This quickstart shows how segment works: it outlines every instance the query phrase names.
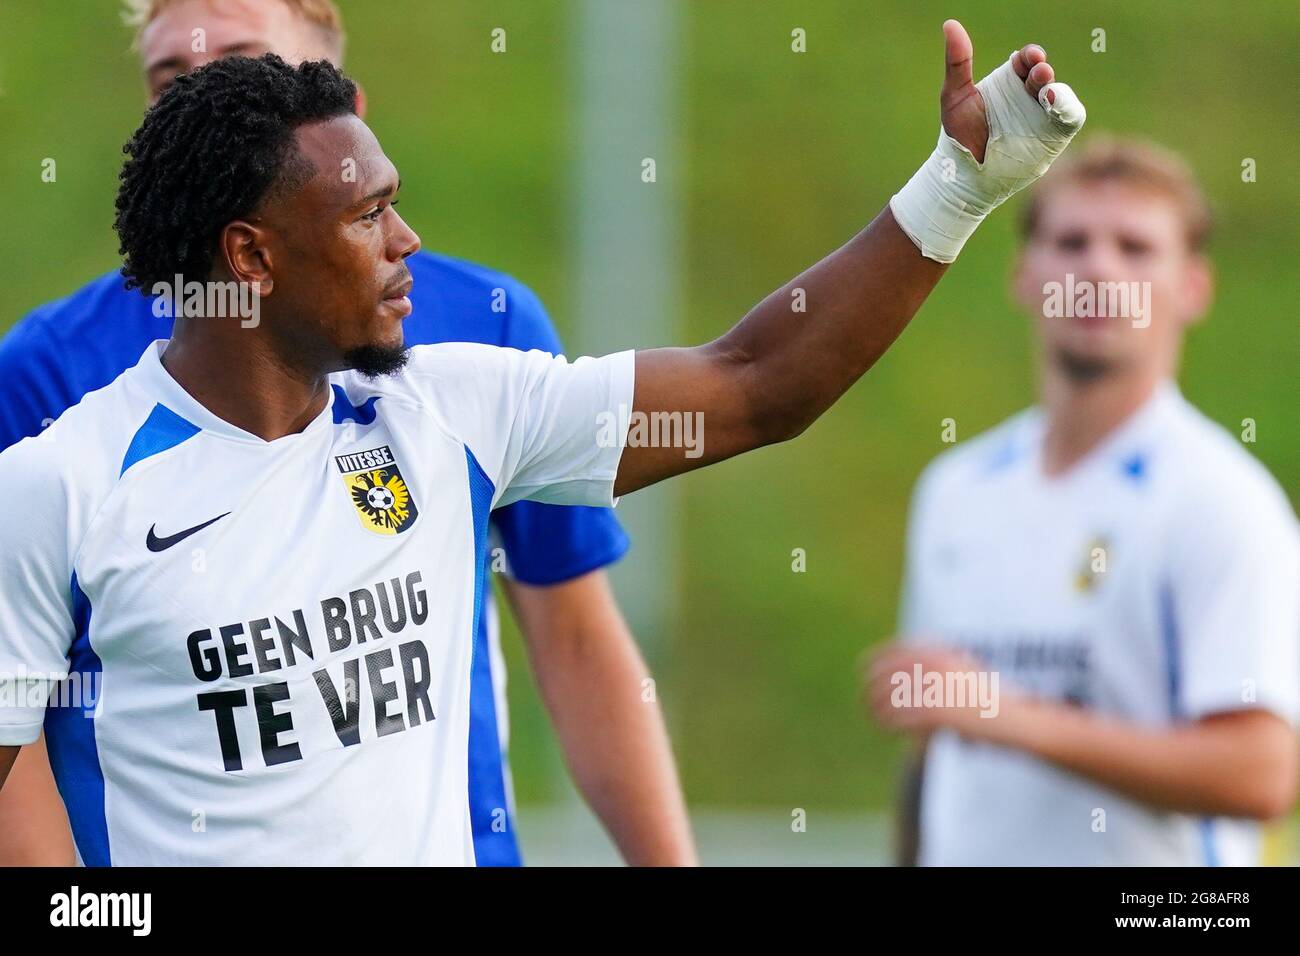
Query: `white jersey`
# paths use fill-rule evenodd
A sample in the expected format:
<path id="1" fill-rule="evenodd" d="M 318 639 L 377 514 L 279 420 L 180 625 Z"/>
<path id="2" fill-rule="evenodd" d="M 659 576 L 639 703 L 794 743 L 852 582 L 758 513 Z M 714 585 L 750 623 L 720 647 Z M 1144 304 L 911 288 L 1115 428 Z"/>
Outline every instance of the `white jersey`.
<path id="1" fill-rule="evenodd" d="M 0 481 L 18 493 L 0 518 L 0 745 L 30 744 L 42 728 L 82 861 L 91 864 L 468 864 L 474 861 L 467 793 L 467 748 L 471 657 L 483 600 L 489 510 L 525 497 L 560 504 L 610 505 L 622 442 L 613 425 L 632 404 L 633 353 L 573 362 L 541 353 L 466 344 L 416 346 L 403 373 L 374 380 L 350 373 L 331 376 L 333 400 L 303 432 L 267 442 L 217 418 L 182 389 L 162 367 L 160 341 L 111 385 L 86 397 L 43 433 L 0 453 Z"/>
<path id="2" fill-rule="evenodd" d="M 1263 707 L 1294 723 L 1300 711 L 1300 537 L 1290 505 L 1271 475 L 1228 434 L 1191 407 L 1172 384 L 1164 384 L 1144 406 L 1063 477 L 1045 478 L 1041 466 L 1043 418 L 1031 410 L 942 455 L 926 470 L 914 497 L 902 626 L 911 639 L 960 645 L 1000 673 L 1001 683 L 1149 727 L 1164 727 L 1223 711 Z M 1258 827 L 1243 821 L 1200 818 L 1154 809 L 1020 752 L 967 741 L 947 731 L 932 738 L 925 765 L 921 814 L 921 863 L 944 865 L 1150 865 L 1245 864 L 1258 862 Z"/>

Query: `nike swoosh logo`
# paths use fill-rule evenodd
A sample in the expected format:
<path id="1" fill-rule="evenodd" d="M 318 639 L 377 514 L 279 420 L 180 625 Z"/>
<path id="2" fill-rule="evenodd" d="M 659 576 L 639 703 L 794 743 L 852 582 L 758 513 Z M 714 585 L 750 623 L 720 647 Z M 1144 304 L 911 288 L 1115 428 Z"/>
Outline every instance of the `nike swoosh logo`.
<path id="1" fill-rule="evenodd" d="M 146 546 L 150 552 L 162 552 L 227 516 L 232 512 L 228 512 L 205 522 L 175 534 L 166 537 L 160 538 L 155 535 L 156 524 L 150 528 L 147 535 Z"/>

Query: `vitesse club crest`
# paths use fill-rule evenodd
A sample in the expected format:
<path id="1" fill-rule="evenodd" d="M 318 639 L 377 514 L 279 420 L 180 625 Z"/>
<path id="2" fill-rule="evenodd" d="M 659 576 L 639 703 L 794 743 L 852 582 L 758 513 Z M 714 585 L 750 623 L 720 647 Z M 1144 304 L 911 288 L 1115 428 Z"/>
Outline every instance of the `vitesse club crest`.
<path id="1" fill-rule="evenodd" d="M 418 511 L 410 490 L 400 471 L 389 446 L 383 446 L 373 449 L 335 457 L 336 463 L 348 491 L 349 497 L 364 527 L 379 535 L 397 535 L 410 528 L 418 516 Z"/>
<path id="2" fill-rule="evenodd" d="M 1091 593 L 1097 588 L 1106 572 L 1109 547 L 1109 540 L 1103 536 L 1096 536 L 1089 542 L 1086 556 L 1077 567 L 1074 579 L 1075 590 L 1083 594 Z"/>

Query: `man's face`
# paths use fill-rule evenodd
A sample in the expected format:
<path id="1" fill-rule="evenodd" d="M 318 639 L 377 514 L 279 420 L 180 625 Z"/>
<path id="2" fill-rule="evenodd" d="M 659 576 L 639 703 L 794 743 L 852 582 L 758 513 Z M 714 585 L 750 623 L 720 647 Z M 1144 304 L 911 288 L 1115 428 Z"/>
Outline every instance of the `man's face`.
<path id="1" fill-rule="evenodd" d="M 420 241 L 392 205 L 399 186 L 398 173 L 363 120 L 350 114 L 300 127 L 294 134 L 298 153 L 315 167 L 315 173 L 303 188 L 282 195 L 274 190 L 250 220 L 260 230 L 263 253 L 248 260 L 265 265 L 272 283 L 263 304 L 275 314 L 267 329 L 281 338 L 286 354 L 303 357 L 313 367 L 332 371 L 352 367 L 373 373 L 389 371 L 404 353 L 403 321 L 410 312 L 411 275 L 403 259 L 419 249 Z"/>
<path id="2" fill-rule="evenodd" d="M 1037 229 L 1023 249 L 1013 281 L 1019 303 L 1037 317 L 1040 342 L 1048 359 L 1067 372 L 1086 379 L 1137 367 L 1149 367 L 1175 362 L 1184 327 L 1202 316 L 1210 297 L 1210 276 L 1207 262 L 1188 250 L 1181 212 L 1171 199 L 1121 183 L 1061 184 L 1045 197 Z"/>
<path id="3" fill-rule="evenodd" d="M 183 0 L 166 8 L 144 28 L 138 44 L 151 106 L 179 74 L 187 73 L 213 60 L 230 55 L 257 57 L 269 52 L 274 53 L 291 64 L 331 57 L 323 36 L 313 25 L 304 21 L 279 0 Z"/>

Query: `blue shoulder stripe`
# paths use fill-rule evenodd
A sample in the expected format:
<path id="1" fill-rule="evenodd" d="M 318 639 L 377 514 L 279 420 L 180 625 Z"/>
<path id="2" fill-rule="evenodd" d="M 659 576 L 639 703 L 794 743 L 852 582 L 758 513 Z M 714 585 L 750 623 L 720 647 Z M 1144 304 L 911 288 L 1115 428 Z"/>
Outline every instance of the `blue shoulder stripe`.
<path id="1" fill-rule="evenodd" d="M 120 475 L 140 461 L 163 452 L 182 443 L 200 432 L 200 428 L 161 404 L 157 404 L 133 437 L 122 463 Z"/>
<path id="2" fill-rule="evenodd" d="M 368 425 L 373 423 L 376 416 L 375 405 L 381 396 L 373 396 L 367 399 L 359 406 L 354 406 L 341 386 L 333 383 L 332 388 L 334 395 L 332 406 L 333 424 L 341 424 L 349 420 L 353 420 L 362 425 Z"/>

